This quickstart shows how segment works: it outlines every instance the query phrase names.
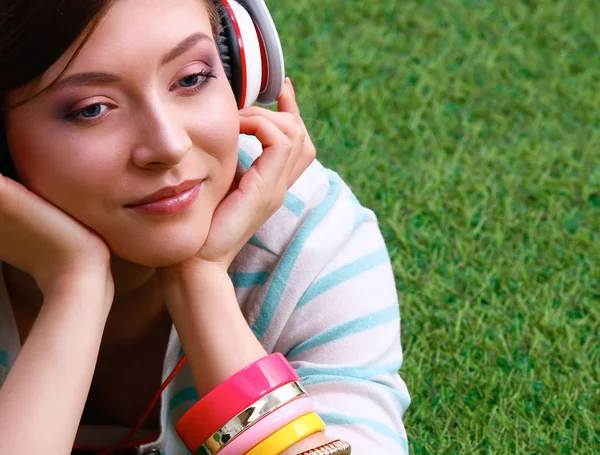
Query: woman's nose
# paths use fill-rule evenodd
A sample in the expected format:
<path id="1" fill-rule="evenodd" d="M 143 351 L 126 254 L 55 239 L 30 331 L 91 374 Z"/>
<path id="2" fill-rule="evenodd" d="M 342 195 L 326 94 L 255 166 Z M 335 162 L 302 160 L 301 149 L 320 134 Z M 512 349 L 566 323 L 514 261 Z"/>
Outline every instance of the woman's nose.
<path id="1" fill-rule="evenodd" d="M 193 144 L 185 126 L 185 121 L 179 118 L 176 113 L 169 113 L 164 107 L 154 106 L 149 109 L 145 109 L 138 129 L 139 133 L 137 144 L 133 151 L 132 158 L 136 167 L 154 169 L 159 168 L 167 168 L 177 165 L 191 148 Z"/>

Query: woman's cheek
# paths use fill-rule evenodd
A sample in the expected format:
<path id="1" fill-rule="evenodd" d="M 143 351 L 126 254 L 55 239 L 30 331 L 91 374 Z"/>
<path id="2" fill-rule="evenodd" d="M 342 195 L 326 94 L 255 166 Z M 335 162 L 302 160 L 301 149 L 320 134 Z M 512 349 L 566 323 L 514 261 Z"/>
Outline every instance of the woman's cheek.
<path id="1" fill-rule="evenodd" d="M 235 99 L 232 95 L 227 97 L 219 96 L 213 101 L 207 104 L 211 107 L 200 116 L 196 117 L 199 121 L 192 129 L 195 133 L 195 137 L 193 141 L 200 144 L 200 149 L 214 156 L 225 156 L 229 155 L 234 151 L 237 157 L 237 148 L 239 136 L 239 114 L 235 103 Z"/>
<path id="2" fill-rule="evenodd" d="M 14 160 L 20 179 L 26 187 L 77 219 L 85 223 L 90 216 L 88 212 L 96 212 L 104 205 L 102 199 L 108 195 L 110 182 L 114 183 L 119 181 L 114 171 L 114 156 L 111 164 L 111 157 L 98 148 L 98 144 L 85 141 L 81 136 L 74 138 L 63 135 L 60 139 L 51 134 L 30 134 L 28 141 L 15 144 Z M 106 148 L 110 148 L 105 142 Z"/>
<path id="3" fill-rule="evenodd" d="M 221 197 L 225 196 L 230 187 L 234 177 L 238 160 L 239 132 L 239 116 L 234 96 L 231 92 L 228 84 L 225 90 L 216 91 L 210 100 L 205 100 L 211 108 L 200 115 L 196 115 L 197 122 L 189 128 L 195 148 L 203 153 L 210 155 L 212 161 L 217 163 L 218 174 L 211 177 L 216 181 Z"/>

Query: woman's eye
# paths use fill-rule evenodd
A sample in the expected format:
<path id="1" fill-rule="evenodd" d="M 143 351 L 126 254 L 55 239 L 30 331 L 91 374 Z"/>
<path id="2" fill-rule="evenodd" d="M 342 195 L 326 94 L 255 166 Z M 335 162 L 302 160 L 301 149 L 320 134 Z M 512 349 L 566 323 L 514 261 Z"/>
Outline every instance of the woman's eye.
<path id="1" fill-rule="evenodd" d="M 179 88 L 197 90 L 204 86 L 210 79 L 215 77 L 215 74 L 211 72 L 205 71 L 191 74 L 180 79 L 174 86 L 174 88 L 181 87 Z"/>
<path id="2" fill-rule="evenodd" d="M 198 84 L 200 78 L 200 74 L 195 74 L 187 76 L 180 80 L 180 85 L 187 88 L 192 87 Z"/>
<path id="3" fill-rule="evenodd" d="M 103 114 L 108 108 L 106 104 L 99 103 L 95 103 L 77 111 L 69 115 L 70 118 L 77 120 L 92 120 L 97 118 Z"/>

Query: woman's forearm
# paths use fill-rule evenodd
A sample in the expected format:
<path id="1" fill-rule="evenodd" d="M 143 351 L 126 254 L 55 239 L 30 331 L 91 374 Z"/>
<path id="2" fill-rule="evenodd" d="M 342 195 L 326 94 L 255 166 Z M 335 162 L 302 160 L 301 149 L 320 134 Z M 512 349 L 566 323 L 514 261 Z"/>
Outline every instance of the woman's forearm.
<path id="1" fill-rule="evenodd" d="M 193 378 L 199 395 L 203 396 L 226 379 L 253 362 L 267 355 L 265 350 L 250 329 L 240 310 L 232 282 L 226 272 L 207 266 L 200 266 L 192 268 L 161 271 L 167 306 L 187 356 Z"/>
<path id="2" fill-rule="evenodd" d="M 103 278 L 95 277 L 75 280 L 45 297 L 42 307 L 33 327 L 0 391 L 0 455 L 70 454 L 92 379 L 104 327 L 113 297 L 112 285 Z"/>
<path id="3" fill-rule="evenodd" d="M 167 305 L 185 350 L 196 387 L 200 396 L 204 396 L 219 384 L 245 367 L 268 354 L 252 332 L 239 307 L 233 284 L 226 271 L 209 266 L 171 270 L 161 272 L 166 291 Z M 296 454 L 330 441 L 322 432 L 311 436 L 288 449 L 282 455 Z"/>

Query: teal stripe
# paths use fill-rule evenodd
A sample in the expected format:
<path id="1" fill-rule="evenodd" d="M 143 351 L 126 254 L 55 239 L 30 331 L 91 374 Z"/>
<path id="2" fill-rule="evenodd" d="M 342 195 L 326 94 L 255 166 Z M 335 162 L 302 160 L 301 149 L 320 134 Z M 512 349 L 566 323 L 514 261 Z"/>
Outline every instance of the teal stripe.
<path id="1" fill-rule="evenodd" d="M 377 311 L 331 328 L 315 336 L 310 338 L 296 346 L 287 353 L 286 356 L 289 360 L 302 353 L 314 348 L 346 337 L 354 334 L 366 331 L 394 320 L 399 320 L 399 305 L 393 305 L 393 306 Z"/>
<path id="2" fill-rule="evenodd" d="M 302 385 L 308 388 L 313 385 L 325 383 L 359 383 L 363 386 L 382 386 L 386 387 L 386 390 L 392 394 L 399 403 L 403 410 L 406 410 L 409 406 L 411 402 L 410 396 L 395 389 L 382 382 L 368 379 L 330 375 L 316 375 L 314 376 L 310 376 L 301 380 Z M 311 393 L 309 389 L 308 391 L 309 395 Z"/>
<path id="3" fill-rule="evenodd" d="M 175 394 L 171 399 L 168 406 L 168 411 L 166 415 L 164 427 L 166 428 L 170 425 L 170 421 L 171 413 L 176 407 L 188 401 L 197 402 L 199 399 L 196 388 L 194 387 L 188 387 L 182 389 Z"/>
<path id="4" fill-rule="evenodd" d="M 244 170 L 248 170 L 251 166 L 253 163 L 255 159 L 244 150 L 242 148 L 238 148 L 238 161 Z"/>
<path id="5" fill-rule="evenodd" d="M 305 208 L 305 203 L 291 193 L 287 192 L 284 203 L 284 207 L 285 207 L 293 214 L 298 217 L 301 215 Z M 238 148 L 238 161 L 244 170 L 247 171 L 252 165 L 255 160 L 251 155 L 241 148 Z"/>
<path id="6" fill-rule="evenodd" d="M 316 375 L 329 375 L 350 377 L 366 379 L 370 379 L 383 374 L 388 374 L 397 373 L 401 365 L 401 361 L 397 361 L 388 364 L 363 367 L 333 367 L 311 368 L 301 368 L 295 369 L 301 378 Z"/>
<path id="7" fill-rule="evenodd" d="M 249 241 L 249 243 L 259 247 L 260 248 L 270 251 L 256 236 L 257 235 L 253 235 Z"/>
<path id="8" fill-rule="evenodd" d="M 7 365 L 7 355 L 6 351 L 4 351 L 0 350 L 0 366 L 2 366 L 6 367 Z"/>
<path id="9" fill-rule="evenodd" d="M 305 208 L 305 203 L 297 197 L 288 191 L 284 202 L 284 206 L 293 214 L 298 217 L 302 214 Z"/>
<path id="10" fill-rule="evenodd" d="M 345 282 L 354 277 L 364 273 L 384 263 L 389 262 L 389 256 L 387 251 L 384 247 L 383 249 L 367 255 L 334 271 L 314 282 L 307 290 L 297 304 L 297 308 L 301 308 L 320 295 L 333 288 Z"/>
<path id="11" fill-rule="evenodd" d="M 198 402 L 199 398 L 197 391 L 195 387 L 188 387 L 180 390 L 173 396 L 169 402 L 168 411 L 168 415 L 178 406 L 183 403 L 187 401 L 191 401 Z"/>
<path id="12" fill-rule="evenodd" d="M 235 288 L 246 288 L 265 284 L 270 276 L 270 272 L 266 271 L 261 271 L 257 272 L 229 272 L 229 275 L 233 283 Z"/>
<path id="13" fill-rule="evenodd" d="M 339 176 L 332 171 L 326 170 L 329 179 L 330 187 L 327 195 L 323 201 L 314 209 L 306 221 L 300 228 L 292 240 L 289 246 L 278 265 L 264 300 L 256 322 L 253 324 L 252 329 L 255 335 L 259 340 L 263 338 L 269 326 L 291 274 L 292 270 L 304 244 L 315 229 L 335 204 L 340 194 L 341 188 Z"/>
<path id="14" fill-rule="evenodd" d="M 382 423 L 374 420 L 361 417 L 357 417 L 334 413 L 319 413 L 319 415 L 328 426 L 333 425 L 363 425 L 378 433 L 387 437 L 393 440 L 404 449 L 404 453 L 408 453 L 408 444 L 406 438 L 401 437 L 397 431 Z"/>
<path id="15" fill-rule="evenodd" d="M 355 213 L 355 220 L 353 230 L 353 232 L 357 230 L 359 226 L 369 219 L 371 215 L 371 210 L 362 206 L 356 196 L 352 193 L 350 193 L 350 197 L 354 207 Z"/>

